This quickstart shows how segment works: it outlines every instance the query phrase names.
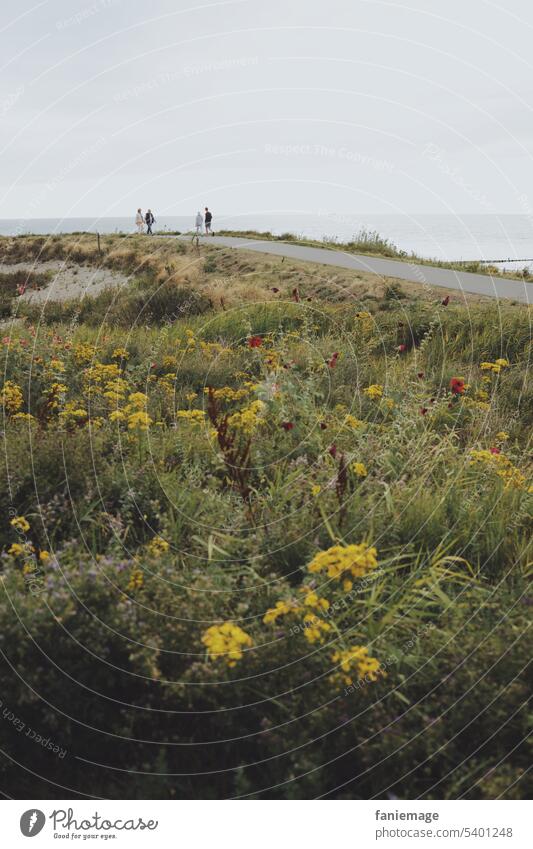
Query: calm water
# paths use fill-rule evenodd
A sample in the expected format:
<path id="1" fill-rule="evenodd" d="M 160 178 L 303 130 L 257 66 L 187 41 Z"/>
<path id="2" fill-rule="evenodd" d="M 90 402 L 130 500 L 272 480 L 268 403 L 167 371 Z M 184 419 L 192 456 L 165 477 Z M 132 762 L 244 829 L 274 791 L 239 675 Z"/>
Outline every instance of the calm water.
<path id="1" fill-rule="evenodd" d="M 349 239 L 362 228 L 375 231 L 394 242 L 399 248 L 425 257 L 446 260 L 508 260 L 504 267 L 520 267 L 526 264 L 533 266 L 533 218 L 526 215 L 466 215 L 462 216 L 440 215 L 348 215 L 325 212 L 317 214 L 248 214 L 240 216 L 222 216 L 214 212 L 214 229 L 240 229 L 269 230 L 277 235 L 287 232 L 320 239 L 325 238 L 343 240 Z M 13 235 L 25 233 L 47 234 L 83 231 L 109 233 L 134 231 L 133 216 L 116 218 L 20 219 L 0 219 L 0 235 Z M 185 232 L 192 228 L 194 212 L 191 216 L 162 216 L 157 219 L 156 230 L 178 230 Z"/>

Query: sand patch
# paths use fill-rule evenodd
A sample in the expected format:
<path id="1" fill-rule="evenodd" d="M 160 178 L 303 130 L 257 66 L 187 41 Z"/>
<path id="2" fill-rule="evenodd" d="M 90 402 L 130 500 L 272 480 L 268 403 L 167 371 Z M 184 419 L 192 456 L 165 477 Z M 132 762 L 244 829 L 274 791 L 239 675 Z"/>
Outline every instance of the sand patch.
<path id="1" fill-rule="evenodd" d="M 128 284 L 131 278 L 125 274 L 107 269 L 80 265 L 68 262 L 52 260 L 40 263 L 26 262 L 12 264 L 0 263 L 0 273 L 8 274 L 20 271 L 49 274 L 50 278 L 47 284 L 38 288 L 28 287 L 22 295 L 18 296 L 22 301 L 30 303 L 43 303 L 47 301 L 64 301 L 83 298 L 87 296 L 93 297 L 108 289 Z"/>

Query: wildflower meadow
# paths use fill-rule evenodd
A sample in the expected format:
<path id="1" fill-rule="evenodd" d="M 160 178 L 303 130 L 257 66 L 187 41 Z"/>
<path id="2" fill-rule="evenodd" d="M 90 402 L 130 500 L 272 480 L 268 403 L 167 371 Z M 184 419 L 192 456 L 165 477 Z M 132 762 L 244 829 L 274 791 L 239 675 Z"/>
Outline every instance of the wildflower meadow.
<path id="1" fill-rule="evenodd" d="M 109 798 L 510 798 L 523 798 L 527 768 L 528 623 L 533 479 L 530 450 L 533 392 L 530 380 L 531 314 L 525 306 L 424 293 L 425 297 L 350 283 L 331 284 L 312 266 L 256 266 L 253 253 L 239 269 L 229 251 L 210 249 L 210 258 L 181 243 L 161 242 L 146 256 L 119 238 L 103 240 L 103 257 L 83 237 L 59 240 L 3 239 L 3 259 L 58 257 L 128 271 L 131 285 L 77 302 L 9 303 L 3 327 L 0 391 L 3 437 L 0 530 L 2 594 L 0 600 L 2 782 L 16 798 L 104 797 Z M 22 722 L 54 746 L 39 745 L 19 728 Z"/>

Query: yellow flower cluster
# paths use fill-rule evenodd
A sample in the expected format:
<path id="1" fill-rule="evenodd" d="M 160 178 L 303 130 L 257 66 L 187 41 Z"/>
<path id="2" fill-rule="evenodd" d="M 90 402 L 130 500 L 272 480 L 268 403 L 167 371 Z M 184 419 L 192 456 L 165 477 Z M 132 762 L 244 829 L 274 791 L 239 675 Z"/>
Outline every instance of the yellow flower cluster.
<path id="1" fill-rule="evenodd" d="M 23 404 L 23 396 L 20 387 L 15 383 L 9 380 L 5 382 L 0 395 L 0 402 L 6 412 L 7 413 L 13 415 L 19 411 Z"/>
<path id="2" fill-rule="evenodd" d="M 115 363 L 108 364 L 102 363 L 96 363 L 85 370 L 83 374 L 84 380 L 87 384 L 94 386 L 94 385 L 102 387 L 108 382 L 120 377 L 121 374 L 119 366 Z"/>
<path id="3" fill-rule="evenodd" d="M 68 429 L 77 425 L 82 425 L 87 420 L 88 416 L 87 411 L 81 407 L 76 405 L 79 403 L 75 401 L 71 401 L 66 403 L 63 410 L 59 413 L 59 417 Z"/>
<path id="4" fill-rule="evenodd" d="M 337 664 L 339 668 L 339 672 L 345 684 L 349 685 L 353 684 L 353 678 L 374 682 L 386 674 L 378 660 L 368 654 L 368 648 L 361 646 L 355 645 L 346 650 L 338 650 L 332 656 L 333 663 Z"/>
<path id="5" fill-rule="evenodd" d="M 25 533 L 30 529 L 30 525 L 25 517 L 21 516 L 17 516 L 10 520 L 11 527 L 12 526 L 18 531 Z"/>
<path id="6" fill-rule="evenodd" d="M 368 332 L 372 330 L 373 326 L 373 319 L 371 314 L 367 311 L 361 311 L 356 313 L 356 318 L 364 332 Z"/>
<path id="7" fill-rule="evenodd" d="M 139 433 L 147 431 L 153 423 L 153 421 L 147 413 L 146 411 L 141 410 L 133 412 L 128 415 L 128 428 L 130 431 Z"/>
<path id="8" fill-rule="evenodd" d="M 259 427 L 264 424 L 264 419 L 263 415 L 266 405 L 261 400 L 256 400 L 241 411 L 235 413 L 228 418 L 228 425 L 236 430 L 240 431 L 246 435 L 251 435 Z"/>
<path id="9" fill-rule="evenodd" d="M 127 586 L 127 591 L 132 591 L 143 588 L 144 583 L 144 577 L 143 573 L 139 568 L 134 568 L 130 576 L 130 579 Z"/>
<path id="10" fill-rule="evenodd" d="M 319 618 L 316 614 L 309 612 L 303 617 L 304 629 L 304 634 L 307 640 L 312 644 L 317 643 L 321 643 L 325 640 L 328 633 L 332 630 L 332 626 Z"/>
<path id="11" fill-rule="evenodd" d="M 79 365 L 85 364 L 91 362 L 94 358 L 96 354 L 96 350 L 95 346 L 88 344 L 83 343 L 75 346 L 74 349 L 74 356 L 75 362 Z"/>
<path id="12" fill-rule="evenodd" d="M 181 410 L 177 411 L 176 416 L 178 418 L 187 421 L 192 424 L 196 424 L 200 425 L 205 422 L 205 415 L 204 411 L 195 409 L 193 410 Z"/>
<path id="13" fill-rule="evenodd" d="M 215 399 L 225 401 L 239 401 L 245 398 L 249 394 L 249 390 L 245 388 L 237 389 L 227 386 L 213 390 L 213 395 Z M 203 393 L 208 394 L 209 393 L 209 389 L 205 388 Z"/>
<path id="14" fill-rule="evenodd" d="M 262 620 L 266 624 L 274 624 L 280 617 L 291 614 L 303 614 L 303 632 L 306 639 L 311 643 L 322 642 L 331 630 L 332 626 L 325 622 L 317 616 L 315 611 L 324 612 L 331 606 L 328 600 L 319 596 L 315 591 L 304 585 L 300 591 L 306 594 L 301 607 L 292 600 L 283 600 L 276 602 L 275 608 L 268 609 Z"/>
<path id="15" fill-rule="evenodd" d="M 266 624 L 271 624 L 276 622 L 279 617 L 295 612 L 297 608 L 295 604 L 284 600 L 276 602 L 275 608 L 270 608 L 265 614 L 262 621 Z"/>
<path id="16" fill-rule="evenodd" d="M 202 642 L 206 647 L 209 659 L 222 659 L 227 663 L 229 667 L 234 667 L 238 661 L 242 659 L 244 649 L 253 645 L 252 638 L 243 630 L 232 622 L 228 621 L 220 625 L 215 625 L 208 628 L 204 633 L 202 637 Z"/>
<path id="17" fill-rule="evenodd" d="M 125 399 L 128 388 L 128 384 L 126 380 L 120 377 L 117 377 L 113 379 L 105 382 L 103 395 L 111 407 L 118 407 Z"/>
<path id="18" fill-rule="evenodd" d="M 363 389 L 364 394 L 368 397 L 374 400 L 379 399 L 383 396 L 383 386 L 378 384 L 373 384 L 368 387 Z"/>
<path id="19" fill-rule="evenodd" d="M 129 353 L 125 348 L 119 347 L 113 350 L 112 357 L 113 359 L 126 360 L 130 357 Z"/>
<path id="20" fill-rule="evenodd" d="M 354 462 L 351 467 L 353 472 L 360 477 L 366 477 L 368 473 L 365 464 L 361 462 Z"/>
<path id="21" fill-rule="evenodd" d="M 48 391 L 48 406 L 50 410 L 55 410 L 60 408 L 64 402 L 65 396 L 69 388 L 63 383 L 53 382 Z"/>
<path id="22" fill-rule="evenodd" d="M 489 371 L 496 374 L 499 374 L 503 368 L 509 367 L 510 364 L 508 360 L 503 358 L 495 359 L 495 362 L 482 362 L 480 365 L 480 369 L 483 371 Z"/>
<path id="23" fill-rule="evenodd" d="M 310 590 L 307 586 L 303 586 L 300 591 L 306 593 L 304 601 L 304 606 L 323 611 L 327 611 L 331 605 L 328 600 L 319 596 L 314 590 Z"/>
<path id="24" fill-rule="evenodd" d="M 166 540 L 159 536 L 155 536 L 148 544 L 147 542 L 146 548 L 150 555 L 157 558 L 169 550 L 170 546 Z"/>
<path id="25" fill-rule="evenodd" d="M 347 592 L 352 588 L 352 582 L 349 577 L 362 578 L 377 567 L 377 552 L 375 548 L 369 546 L 365 543 L 360 544 L 344 546 L 336 545 L 317 554 L 308 566 L 308 570 L 312 573 L 326 572 L 328 577 L 336 579 L 344 579 L 343 587 Z"/>
<path id="26" fill-rule="evenodd" d="M 122 409 L 114 410 L 108 418 L 112 421 L 127 421 L 128 429 L 133 432 L 140 433 L 148 430 L 153 423 L 153 421 L 146 411 L 146 407 L 148 399 L 144 393 L 138 392 L 134 392 L 129 395 L 127 405 Z"/>
<path id="27" fill-rule="evenodd" d="M 505 489 L 526 489 L 527 479 L 525 475 L 520 471 L 504 453 L 494 453 L 489 450 L 483 449 L 471 451 L 471 464 L 476 465 L 480 464 L 486 466 L 494 471 L 505 483 Z"/>
<path id="28" fill-rule="evenodd" d="M 8 554 L 14 557 L 23 556 L 27 556 L 33 553 L 35 550 L 34 546 L 31 543 L 27 542 L 23 544 L 17 543 L 13 543 L 8 550 Z"/>
<path id="29" fill-rule="evenodd" d="M 357 429 L 363 426 L 364 422 L 358 419 L 354 415 L 349 414 L 344 417 L 343 424 L 346 427 L 350 429 Z"/>

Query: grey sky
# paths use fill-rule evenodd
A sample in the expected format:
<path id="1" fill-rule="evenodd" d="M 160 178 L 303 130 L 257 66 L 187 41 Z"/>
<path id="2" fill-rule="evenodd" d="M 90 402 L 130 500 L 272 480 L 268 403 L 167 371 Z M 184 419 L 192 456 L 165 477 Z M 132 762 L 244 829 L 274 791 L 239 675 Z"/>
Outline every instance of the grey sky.
<path id="1" fill-rule="evenodd" d="M 521 0 L 505 0 L 505 4 L 478 0 L 328 0 L 237 0 L 217 3 L 187 0 L 46 0 L 3 5 L 1 30 L 0 118 L 0 218 L 22 217 L 128 215 L 138 206 L 152 206 L 161 214 L 188 214 L 207 202 L 223 213 L 252 212 L 529 212 L 533 207 L 532 151 L 533 147 L 532 3 Z"/>

